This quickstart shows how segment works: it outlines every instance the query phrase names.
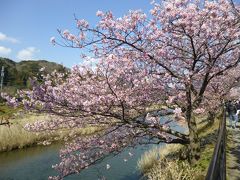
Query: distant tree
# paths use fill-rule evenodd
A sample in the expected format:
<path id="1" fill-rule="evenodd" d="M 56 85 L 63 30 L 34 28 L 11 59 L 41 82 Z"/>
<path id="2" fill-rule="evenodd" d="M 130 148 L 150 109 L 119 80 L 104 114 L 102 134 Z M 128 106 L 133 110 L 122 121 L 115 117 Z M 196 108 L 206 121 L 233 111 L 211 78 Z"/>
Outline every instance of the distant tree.
<path id="1" fill-rule="evenodd" d="M 22 80 L 23 80 L 23 86 L 25 86 L 26 88 L 27 84 L 27 80 L 28 80 L 26 76 L 24 76 Z"/>
<path id="2" fill-rule="evenodd" d="M 5 86 L 10 86 L 16 83 L 17 83 L 18 79 L 16 75 L 18 74 L 16 69 L 9 67 L 5 67 L 4 72 L 4 80 L 3 82 Z"/>
<path id="3" fill-rule="evenodd" d="M 206 109 L 206 111 L 208 114 L 208 122 L 213 123 L 215 117 L 219 111 L 219 108 L 221 111 L 223 107 L 223 103 L 228 101 L 228 100 L 233 98 L 231 96 L 230 98 L 231 90 L 239 86 L 240 78 L 240 73 L 239 75 L 240 70 L 240 66 L 238 65 L 237 67 L 233 68 L 229 71 L 224 72 L 224 73 L 217 78 L 211 81 L 211 82 L 208 86 L 203 103 L 201 104 L 202 108 L 202 109 Z M 204 108 L 204 107 L 208 107 L 209 108 Z M 240 93 L 238 96 L 240 97 Z"/>
<path id="4" fill-rule="evenodd" d="M 98 10 L 97 15 L 100 19 L 96 27 L 90 27 L 87 21 L 76 19 L 77 27 L 79 32 L 75 35 L 66 30 L 59 32 L 65 43 L 59 43 L 53 38 L 51 39 L 54 44 L 82 49 L 87 47 L 93 55 L 92 59 L 83 55 L 89 64 L 74 67 L 67 78 L 63 78 L 63 74 L 53 73 L 45 77 L 42 84 L 35 82 L 32 91 L 24 91 L 19 94 L 25 99 L 22 103 L 30 110 L 46 112 L 60 116 L 59 118 L 43 122 L 37 122 L 33 125 L 27 125 L 27 129 L 34 131 L 52 131 L 63 128 L 84 127 L 88 125 L 105 127 L 100 133 L 85 137 L 78 137 L 72 142 L 67 143 L 66 148 L 59 151 L 62 162 L 54 166 L 61 174 L 57 177 L 50 177 L 58 179 L 80 171 L 97 162 L 112 153 L 117 153 L 130 146 L 135 146 L 139 144 L 158 143 L 162 142 L 188 144 L 189 150 L 189 159 L 192 164 L 200 157 L 200 145 L 194 113 L 200 112 L 206 102 L 206 98 L 212 90 L 209 85 L 224 73 L 235 67 L 240 62 L 240 35 L 237 16 L 233 13 L 231 4 L 226 0 L 213 1 L 207 0 L 203 2 L 183 0 L 165 1 L 161 4 L 153 3 L 150 19 L 141 11 L 131 11 L 121 18 L 115 18 L 110 11 L 105 13 Z M 189 129 L 189 134 L 184 134 L 176 131 L 167 124 L 161 124 L 150 109 L 158 110 L 156 105 L 164 104 L 175 107 L 175 114 L 183 112 Z M 10 99 L 10 103 L 16 103 L 14 100 Z"/>

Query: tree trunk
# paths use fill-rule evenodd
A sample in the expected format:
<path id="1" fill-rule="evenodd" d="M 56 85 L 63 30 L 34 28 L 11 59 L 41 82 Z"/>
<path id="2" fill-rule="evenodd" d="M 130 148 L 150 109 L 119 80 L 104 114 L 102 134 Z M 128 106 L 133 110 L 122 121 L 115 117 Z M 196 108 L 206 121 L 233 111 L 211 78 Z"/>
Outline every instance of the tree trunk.
<path id="1" fill-rule="evenodd" d="M 188 105 L 186 109 L 186 118 L 188 123 L 189 133 L 189 140 L 190 142 L 188 150 L 189 154 L 188 157 L 189 161 L 191 164 L 195 164 L 196 162 L 200 157 L 200 141 L 198 135 L 196 122 L 195 118 L 192 114 L 193 110 L 192 105 L 191 95 L 191 91 L 190 88 L 189 88 L 186 93 L 187 97 L 187 101 Z"/>
<path id="2" fill-rule="evenodd" d="M 214 122 L 216 114 L 215 112 L 210 111 L 209 110 L 207 119 L 209 124 L 212 125 Z"/>
<path id="3" fill-rule="evenodd" d="M 189 138 L 190 142 L 189 147 L 189 161 L 191 164 L 195 164 L 195 163 L 200 157 L 200 141 L 198 136 L 196 122 L 194 117 L 190 117 L 192 118 L 190 119 L 188 124 L 189 128 Z"/>

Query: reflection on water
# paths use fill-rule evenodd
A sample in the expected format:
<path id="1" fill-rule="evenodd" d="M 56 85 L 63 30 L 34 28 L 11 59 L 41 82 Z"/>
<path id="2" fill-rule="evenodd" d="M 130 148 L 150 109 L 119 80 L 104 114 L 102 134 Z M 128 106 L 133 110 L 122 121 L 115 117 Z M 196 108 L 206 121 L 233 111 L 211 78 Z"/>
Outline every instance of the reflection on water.
<path id="1" fill-rule="evenodd" d="M 50 167 L 53 165 L 59 163 L 58 152 L 59 148 L 63 145 L 59 144 L 55 144 L 48 146 L 41 146 L 26 148 L 27 149 L 16 150 L 9 152 L 0 153 L 0 180 L 40 180 L 47 179 L 49 176 L 56 175 L 57 172 Z M 67 180 L 95 180 L 103 178 L 103 176 L 108 180 L 136 180 L 140 178 L 140 173 L 136 168 L 138 160 L 143 152 L 154 146 L 140 146 L 133 149 L 127 149 L 118 155 L 116 156 L 111 156 L 105 159 L 97 165 L 89 167 L 88 169 L 84 170 L 79 174 L 68 176 L 70 177 L 64 178 Z M 170 125 L 173 126 L 180 131 L 184 131 L 184 128 L 181 128 L 175 124 Z M 107 170 L 106 168 L 106 164 L 110 164 L 111 168 Z M 130 151 L 133 155 L 132 157 L 128 156 Z M 166 120 L 166 118 L 163 118 L 162 121 Z"/>
<path id="2" fill-rule="evenodd" d="M 55 144 L 57 145 L 53 145 L 46 147 L 40 146 L 23 149 L 19 150 L 15 150 L 10 152 L 0 153 L 0 179 L 7 180 L 22 180 L 43 179 L 47 179 L 48 176 L 52 174 L 56 174 L 56 173 L 51 167 L 52 164 L 56 164 L 58 161 L 58 149 L 60 146 L 60 144 Z"/>
<path id="3" fill-rule="evenodd" d="M 45 147 L 41 146 L 28 148 L 26 149 L 12 151 L 10 152 L 0 153 L 0 180 L 30 180 L 34 179 L 38 180 L 47 179 L 48 176 L 56 174 L 56 171 L 51 168 L 51 165 L 55 164 L 59 162 L 58 155 L 58 149 L 62 146 L 59 144 L 55 144 Z M 122 180 L 126 179 L 131 180 L 135 180 L 140 178 L 140 174 L 136 167 L 137 161 L 141 154 L 149 148 L 149 146 L 145 146 L 132 149 L 128 149 L 116 156 L 110 156 L 100 163 L 85 170 L 78 174 L 70 176 L 64 179 L 74 180 L 73 179 L 93 180 L 102 178 L 103 176 L 107 179 Z M 110 164 L 111 168 L 107 170 L 106 168 L 106 164 Z M 133 155 L 132 157 L 128 156 L 130 151 Z"/>

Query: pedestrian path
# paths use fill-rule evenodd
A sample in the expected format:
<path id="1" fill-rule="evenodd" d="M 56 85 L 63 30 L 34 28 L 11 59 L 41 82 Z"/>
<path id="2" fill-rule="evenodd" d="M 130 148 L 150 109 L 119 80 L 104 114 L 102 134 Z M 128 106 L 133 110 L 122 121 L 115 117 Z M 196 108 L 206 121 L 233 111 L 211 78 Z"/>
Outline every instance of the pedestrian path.
<path id="1" fill-rule="evenodd" d="M 227 174 L 227 179 L 230 180 L 240 180 L 240 126 L 238 125 L 235 129 L 231 128 L 228 125 L 227 130 L 227 153 L 226 151 L 227 158 L 227 163 L 226 161 L 227 170 L 226 168 Z"/>

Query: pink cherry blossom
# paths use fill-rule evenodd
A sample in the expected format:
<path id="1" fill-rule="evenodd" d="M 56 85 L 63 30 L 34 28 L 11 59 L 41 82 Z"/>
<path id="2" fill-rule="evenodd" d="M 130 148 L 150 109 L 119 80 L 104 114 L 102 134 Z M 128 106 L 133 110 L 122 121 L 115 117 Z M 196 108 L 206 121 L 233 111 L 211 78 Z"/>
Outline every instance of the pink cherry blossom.
<path id="1" fill-rule="evenodd" d="M 14 105 L 23 104 L 29 111 L 48 113 L 55 117 L 48 121 L 38 121 L 25 127 L 28 131 L 44 131 L 49 132 L 61 129 L 81 128 L 89 126 L 96 126 L 101 128 L 97 133 L 84 137 L 77 137 L 71 142 L 66 142 L 65 148 L 60 150 L 61 162 L 53 167 L 60 172 L 57 177 L 50 177 L 60 179 L 71 174 L 80 172 L 112 153 L 117 153 L 128 147 L 132 147 L 143 144 L 175 143 L 188 144 L 190 149 L 189 153 L 191 158 L 199 157 L 197 150 L 200 149 L 200 144 L 194 114 L 213 111 L 220 107 L 222 101 L 235 83 L 226 77 L 238 78 L 233 73 L 240 60 L 240 46 L 239 19 L 228 0 L 215 1 L 203 1 L 173 0 L 165 1 L 160 4 L 153 2 L 149 17 L 141 10 L 131 11 L 121 17 L 115 17 L 111 11 L 105 12 L 98 11 L 96 14 L 100 19 L 97 25 L 92 26 L 85 20 L 77 20 L 78 33 L 74 34 L 67 30 L 59 31 L 64 43 L 53 40 L 59 45 L 69 47 L 83 49 L 89 49 L 89 53 L 82 54 L 82 58 L 88 58 L 88 63 L 81 64 L 73 67 L 71 71 L 65 74 L 55 72 L 43 76 L 43 82 L 38 82 L 36 78 L 32 80 L 32 90 L 25 90 L 19 91 L 18 95 L 22 101 L 3 94 L 10 104 Z M 189 130 L 189 134 L 178 132 L 169 125 L 169 121 L 179 122 L 184 120 Z M 161 124 L 158 117 L 168 114 L 168 110 L 162 108 L 163 105 L 175 110 L 176 118 Z M 92 54 L 90 59 L 86 54 Z M 110 169 L 110 165 L 105 168 Z"/>

